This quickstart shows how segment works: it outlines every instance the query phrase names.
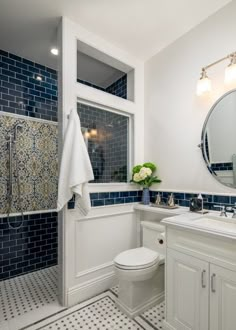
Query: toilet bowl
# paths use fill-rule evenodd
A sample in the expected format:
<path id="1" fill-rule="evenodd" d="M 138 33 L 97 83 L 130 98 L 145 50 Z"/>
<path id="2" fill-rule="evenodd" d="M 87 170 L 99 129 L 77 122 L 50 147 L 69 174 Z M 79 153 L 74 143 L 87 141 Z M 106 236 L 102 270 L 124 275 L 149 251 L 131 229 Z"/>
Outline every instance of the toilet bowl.
<path id="1" fill-rule="evenodd" d="M 115 272 L 117 276 L 119 284 L 117 303 L 121 309 L 127 313 L 131 317 L 133 317 L 155 304 L 162 301 L 164 298 L 164 264 L 165 256 L 164 227 L 158 223 L 151 221 L 142 221 L 141 223 L 143 240 L 143 246 L 138 248 L 127 250 L 119 254 L 114 260 L 114 264 Z"/>

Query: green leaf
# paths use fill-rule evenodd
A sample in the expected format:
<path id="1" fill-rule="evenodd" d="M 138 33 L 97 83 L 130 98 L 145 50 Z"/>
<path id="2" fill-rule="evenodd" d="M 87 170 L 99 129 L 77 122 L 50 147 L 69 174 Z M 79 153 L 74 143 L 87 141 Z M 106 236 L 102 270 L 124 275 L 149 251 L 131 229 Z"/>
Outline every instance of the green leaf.
<path id="1" fill-rule="evenodd" d="M 139 173 L 139 172 L 142 167 L 142 165 L 136 165 L 135 167 L 134 165 L 132 172 L 133 174 L 138 173 Z"/>
<path id="2" fill-rule="evenodd" d="M 143 166 L 144 167 L 151 169 L 151 170 L 153 173 L 156 169 L 156 165 L 150 162 L 146 162 L 148 163 L 144 163 Z"/>

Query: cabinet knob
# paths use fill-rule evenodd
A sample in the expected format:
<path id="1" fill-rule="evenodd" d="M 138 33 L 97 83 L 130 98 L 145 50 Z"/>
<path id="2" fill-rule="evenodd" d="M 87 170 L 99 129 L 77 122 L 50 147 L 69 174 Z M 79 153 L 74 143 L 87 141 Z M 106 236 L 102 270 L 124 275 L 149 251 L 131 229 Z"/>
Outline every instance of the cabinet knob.
<path id="1" fill-rule="evenodd" d="M 163 239 L 160 239 L 158 240 L 159 244 L 163 244 L 164 243 Z"/>

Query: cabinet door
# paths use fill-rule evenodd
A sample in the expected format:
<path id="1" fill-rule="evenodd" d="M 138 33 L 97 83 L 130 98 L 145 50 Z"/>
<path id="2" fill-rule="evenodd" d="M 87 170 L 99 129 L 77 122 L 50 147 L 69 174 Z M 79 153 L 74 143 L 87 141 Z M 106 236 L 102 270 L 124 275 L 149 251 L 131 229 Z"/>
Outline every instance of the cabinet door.
<path id="1" fill-rule="evenodd" d="M 231 271 L 222 267 L 210 265 L 210 277 L 211 281 L 210 296 L 210 330 L 236 330 L 236 272 Z"/>
<path id="2" fill-rule="evenodd" d="M 209 298 L 209 263 L 198 259 L 175 251 L 167 248 L 166 281 L 166 320 L 169 325 L 178 330 L 208 330 Z"/>

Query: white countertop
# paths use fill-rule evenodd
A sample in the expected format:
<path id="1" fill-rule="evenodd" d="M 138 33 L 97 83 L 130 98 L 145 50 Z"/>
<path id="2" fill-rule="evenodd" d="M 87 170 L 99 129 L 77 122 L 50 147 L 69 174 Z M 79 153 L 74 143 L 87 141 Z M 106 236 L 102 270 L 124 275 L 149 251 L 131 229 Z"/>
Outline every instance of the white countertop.
<path id="1" fill-rule="evenodd" d="M 168 216 L 171 216 L 183 214 L 189 212 L 189 208 L 187 207 L 180 207 L 173 209 L 162 208 L 150 206 L 148 205 L 139 204 L 135 204 L 134 206 L 134 210 L 140 211 L 151 212 L 151 213 L 166 214 L 168 218 Z"/>
<path id="2" fill-rule="evenodd" d="M 134 210 L 154 213 L 163 215 L 167 215 L 161 222 L 163 225 L 168 226 L 179 228 L 183 230 L 185 229 L 197 231 L 228 238 L 236 239 L 236 219 L 231 218 L 232 214 L 229 213 L 227 218 L 219 216 L 219 211 L 211 211 L 205 214 L 190 212 L 188 207 L 179 207 L 175 209 L 168 209 L 139 204 L 134 205 Z"/>
<path id="3" fill-rule="evenodd" d="M 236 219 L 232 219 L 231 216 L 227 217 L 220 217 L 218 212 L 213 211 L 206 214 L 201 214 L 189 212 L 184 214 L 179 215 L 163 219 L 161 222 L 164 225 L 168 227 L 169 226 L 182 229 L 185 229 L 202 232 L 212 235 L 215 235 L 232 239 L 236 239 Z"/>

